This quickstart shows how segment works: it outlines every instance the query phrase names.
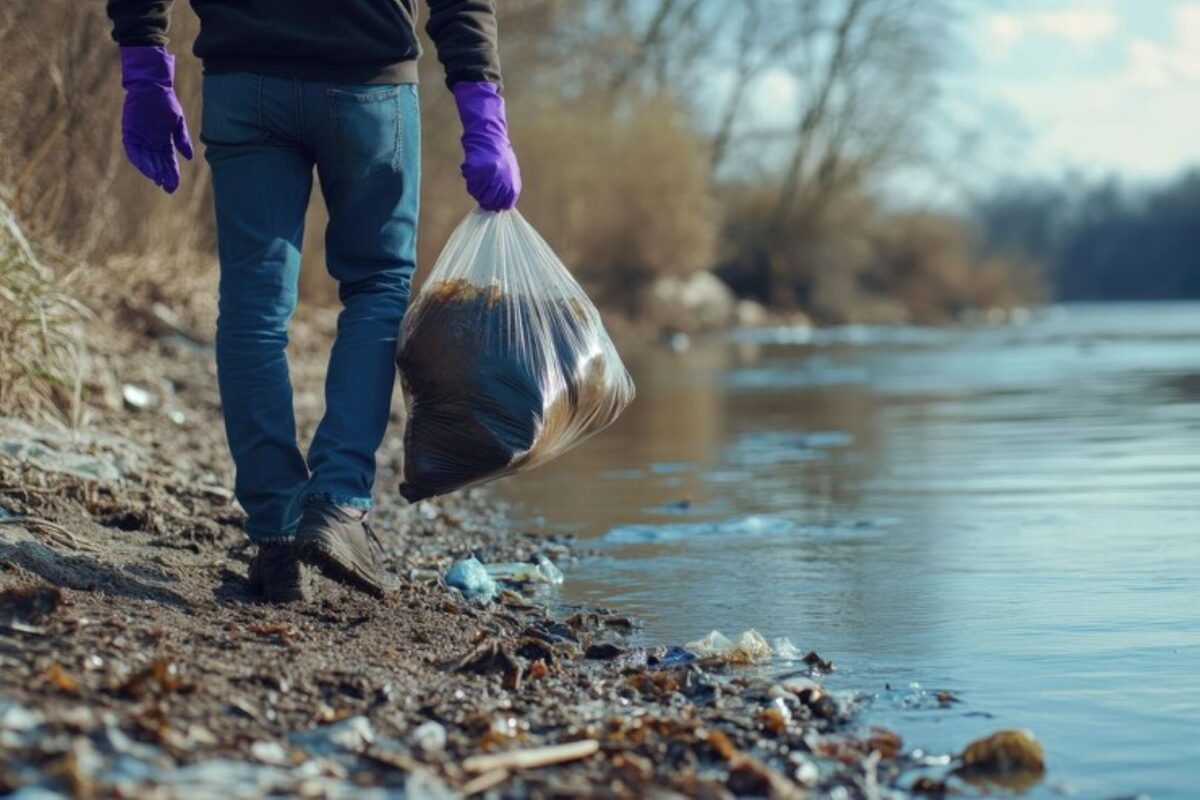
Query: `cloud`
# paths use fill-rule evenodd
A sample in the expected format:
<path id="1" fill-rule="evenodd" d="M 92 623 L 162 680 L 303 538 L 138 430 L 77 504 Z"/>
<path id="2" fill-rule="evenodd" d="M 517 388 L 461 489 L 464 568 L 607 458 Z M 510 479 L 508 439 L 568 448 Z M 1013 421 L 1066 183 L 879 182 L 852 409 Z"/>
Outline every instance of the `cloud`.
<path id="1" fill-rule="evenodd" d="M 998 48 L 1005 51 L 1025 37 L 1025 26 L 1022 20 L 1011 14 L 997 13 L 989 16 L 985 21 L 989 37 Z"/>
<path id="2" fill-rule="evenodd" d="M 1183 165 L 1200 163 L 1200 6 L 1200 0 L 1176 3 L 1170 10 L 1166 37 L 1158 39 L 1129 35 L 1116 37 L 1111 58 L 1105 59 L 1103 68 L 1083 54 L 1061 63 L 1051 72 L 1008 69 L 1004 79 L 990 82 L 985 90 L 1021 115 L 1030 137 L 1025 154 L 1025 166 L 1050 170 L 1066 164 L 1144 175 L 1167 174 Z M 1101 27 L 1092 22 L 1094 36 Z M 991 40 L 997 41 L 994 27 Z M 1027 16 L 1022 24 L 1031 25 Z"/>
<path id="3" fill-rule="evenodd" d="M 1076 9 L 1034 14 L 1031 21 L 1034 28 L 1047 34 L 1059 37 L 1076 46 L 1088 46 L 1105 40 L 1117 30 L 1118 25 L 1116 17 L 1111 11 L 1099 9 Z"/>
<path id="4" fill-rule="evenodd" d="M 1081 8 L 1020 14 L 1012 13 L 993 13 L 985 19 L 986 30 L 993 45 L 1002 52 L 1007 52 L 1015 45 L 1026 39 L 1036 35 L 1044 35 L 1062 40 L 1075 47 L 1083 48 L 1096 44 L 1111 37 L 1118 29 L 1118 18 L 1109 10 L 1097 8 Z"/>
<path id="5" fill-rule="evenodd" d="M 1186 84 L 1200 83 L 1200 2 L 1189 2 L 1174 8 L 1172 15 L 1174 40 L 1166 44 L 1140 38 L 1128 44 L 1128 64 L 1121 80 L 1133 86 L 1151 89 L 1161 89 Z"/>

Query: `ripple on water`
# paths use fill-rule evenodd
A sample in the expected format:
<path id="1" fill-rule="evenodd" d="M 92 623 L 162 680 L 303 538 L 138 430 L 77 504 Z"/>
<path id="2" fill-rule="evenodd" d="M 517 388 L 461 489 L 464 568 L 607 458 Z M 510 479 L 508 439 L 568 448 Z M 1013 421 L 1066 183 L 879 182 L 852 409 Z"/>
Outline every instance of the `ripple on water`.
<path id="1" fill-rule="evenodd" d="M 702 538 L 723 537 L 758 537 L 790 533 L 798 527 L 792 522 L 783 518 L 765 515 L 750 515 L 715 521 L 669 523 L 660 525 L 638 524 L 624 525 L 612 529 L 602 537 L 602 541 L 615 544 L 625 544 L 678 541 Z"/>
<path id="2" fill-rule="evenodd" d="M 854 436 L 846 432 L 833 430 L 808 432 L 763 430 L 744 433 L 723 453 L 722 463 L 744 466 L 768 466 L 796 462 L 821 460 L 828 456 L 828 451 L 849 447 L 854 444 Z"/>
<path id="3" fill-rule="evenodd" d="M 775 361 L 766 366 L 748 367 L 732 370 L 724 376 L 724 384 L 734 390 L 773 390 L 846 385 L 864 385 L 870 381 L 870 373 L 864 368 L 837 363 L 827 358 L 805 358 Z"/>

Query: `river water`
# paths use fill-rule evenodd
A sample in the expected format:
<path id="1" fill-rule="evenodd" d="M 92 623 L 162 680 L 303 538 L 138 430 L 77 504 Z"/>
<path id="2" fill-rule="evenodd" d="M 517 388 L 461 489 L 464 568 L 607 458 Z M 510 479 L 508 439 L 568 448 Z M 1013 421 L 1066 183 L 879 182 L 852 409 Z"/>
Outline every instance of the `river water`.
<path id="1" fill-rule="evenodd" d="M 945 752 L 1001 727 L 1029 728 L 1047 748 L 1048 774 L 1030 796 L 1194 798 L 1200 787 L 1200 303 L 1048 307 L 1020 325 L 939 330 L 908 328 L 757 331 L 695 344 L 686 352 L 651 351 L 628 358 L 640 392 L 636 403 L 615 426 L 550 466 L 503 483 L 502 493 L 520 502 L 531 523 L 589 538 L 599 550 L 568 573 L 564 600 L 617 608 L 645 619 L 644 641 L 682 644 L 716 628 L 731 636 L 749 628 L 816 650 L 839 665 L 831 687 L 876 694 L 864 718 L 897 729 L 909 746 Z M 939 709 L 922 690 L 951 690 L 963 702 Z"/>

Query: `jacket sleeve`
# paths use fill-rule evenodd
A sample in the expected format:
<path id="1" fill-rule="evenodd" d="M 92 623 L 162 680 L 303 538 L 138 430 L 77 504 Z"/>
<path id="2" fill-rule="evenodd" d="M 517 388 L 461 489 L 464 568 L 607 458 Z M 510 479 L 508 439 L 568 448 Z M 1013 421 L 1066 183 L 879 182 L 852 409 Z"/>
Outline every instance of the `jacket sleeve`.
<path id="1" fill-rule="evenodd" d="M 495 0 L 428 0 L 430 15 L 425 29 L 434 42 L 439 60 L 444 67 L 447 87 L 462 82 L 493 82 L 499 87 L 502 83 L 497 44 L 497 26 Z"/>
<path id="2" fill-rule="evenodd" d="M 107 12 L 113 23 L 113 39 L 122 46 L 167 45 L 168 14 L 174 0 L 107 0 Z"/>

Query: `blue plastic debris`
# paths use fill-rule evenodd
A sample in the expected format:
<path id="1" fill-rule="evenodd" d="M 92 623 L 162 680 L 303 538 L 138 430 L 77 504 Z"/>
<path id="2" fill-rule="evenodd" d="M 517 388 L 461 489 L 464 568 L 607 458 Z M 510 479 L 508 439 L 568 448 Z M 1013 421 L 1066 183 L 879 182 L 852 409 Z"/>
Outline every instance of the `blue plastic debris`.
<path id="1" fill-rule="evenodd" d="M 460 590 L 468 600 L 478 597 L 489 600 L 499 592 L 499 586 L 494 578 L 488 572 L 484 565 L 476 557 L 472 556 L 452 564 L 445 577 L 447 585 Z"/>
<path id="2" fill-rule="evenodd" d="M 677 646 L 671 646 L 664 654 L 658 657 L 652 665 L 661 668 L 670 668 L 685 665 L 697 659 L 697 655 L 693 652 L 683 647 Z"/>

